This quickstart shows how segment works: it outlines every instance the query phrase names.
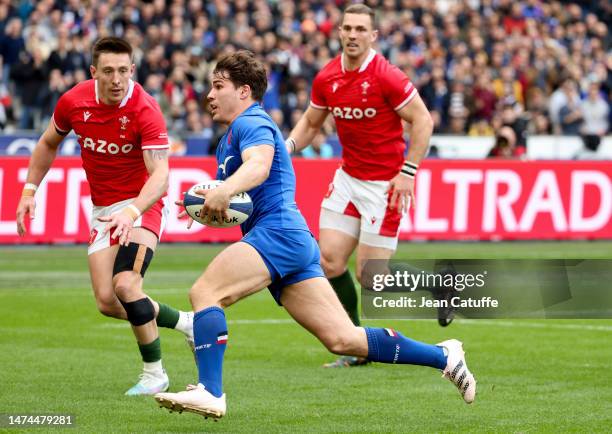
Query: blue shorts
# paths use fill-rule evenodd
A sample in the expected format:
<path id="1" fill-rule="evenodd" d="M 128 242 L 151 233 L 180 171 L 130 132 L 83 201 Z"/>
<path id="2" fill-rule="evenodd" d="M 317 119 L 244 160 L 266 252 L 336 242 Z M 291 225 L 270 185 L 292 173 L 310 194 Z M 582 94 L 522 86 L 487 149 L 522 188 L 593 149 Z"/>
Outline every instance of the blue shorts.
<path id="1" fill-rule="evenodd" d="M 325 277 L 320 264 L 320 251 L 315 239 L 309 231 L 301 230 L 288 230 L 255 226 L 240 240 L 254 247 L 262 257 L 270 273 L 272 282 L 268 287 L 278 305 L 282 305 L 280 301 L 281 294 L 284 287 L 315 277 Z"/>

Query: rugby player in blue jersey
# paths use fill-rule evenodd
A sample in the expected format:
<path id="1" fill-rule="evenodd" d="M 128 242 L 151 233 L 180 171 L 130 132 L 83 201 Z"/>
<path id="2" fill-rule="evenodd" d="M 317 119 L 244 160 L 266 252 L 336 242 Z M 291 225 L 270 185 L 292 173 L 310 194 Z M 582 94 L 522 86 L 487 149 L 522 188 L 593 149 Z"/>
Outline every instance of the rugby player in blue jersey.
<path id="1" fill-rule="evenodd" d="M 197 385 L 189 385 L 185 392 L 156 394 L 155 398 L 162 406 L 178 411 L 187 411 L 220 419 L 226 412 L 226 398 L 222 386 L 222 370 L 224 353 L 228 337 L 228 329 L 223 309 L 245 297 L 267 287 L 277 302 L 302 326 L 317 337 L 329 351 L 341 355 L 365 357 L 374 362 L 423 365 L 439 369 L 457 386 L 466 403 L 471 403 L 475 397 L 476 383 L 466 364 L 461 342 L 450 339 L 434 346 L 412 340 L 389 328 L 358 327 L 353 324 L 321 269 L 319 249 L 295 203 L 295 175 L 281 132 L 259 103 L 267 87 L 266 71 L 263 64 L 247 51 L 239 51 L 220 58 L 213 73 L 212 88 L 207 97 L 214 121 L 227 125 L 227 130 L 220 140 L 216 155 L 218 164 L 217 178 L 226 181 L 217 188 L 201 192 L 206 196 L 202 214 L 218 218 L 225 217 L 231 196 L 246 190 L 253 200 L 253 213 L 241 226 L 243 238 L 225 249 L 215 258 L 192 287 L 189 294 L 194 311 L 195 353 L 199 376 Z"/>

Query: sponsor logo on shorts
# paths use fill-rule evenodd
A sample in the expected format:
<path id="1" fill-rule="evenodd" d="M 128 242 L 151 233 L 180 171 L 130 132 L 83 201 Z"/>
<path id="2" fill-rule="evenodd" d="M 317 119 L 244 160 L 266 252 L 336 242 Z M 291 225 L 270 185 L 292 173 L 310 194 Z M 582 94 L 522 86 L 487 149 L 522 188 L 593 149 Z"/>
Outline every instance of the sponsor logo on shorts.
<path id="1" fill-rule="evenodd" d="M 92 229 L 90 233 L 89 242 L 88 240 L 88 245 L 91 246 L 94 242 L 97 236 L 98 232 L 96 229 Z"/>
<path id="2" fill-rule="evenodd" d="M 334 189 L 334 184 L 330 182 L 327 193 L 326 192 L 325 197 L 326 199 L 330 197 Z"/>

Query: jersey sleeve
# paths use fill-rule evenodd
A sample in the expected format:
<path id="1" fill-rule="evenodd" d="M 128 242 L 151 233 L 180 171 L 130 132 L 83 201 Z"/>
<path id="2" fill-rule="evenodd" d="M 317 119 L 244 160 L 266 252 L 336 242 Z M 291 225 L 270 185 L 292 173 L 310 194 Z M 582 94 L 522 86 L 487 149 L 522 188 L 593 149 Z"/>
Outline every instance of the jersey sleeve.
<path id="1" fill-rule="evenodd" d="M 169 149 L 169 144 L 168 135 L 164 118 L 160 108 L 155 101 L 151 101 L 144 106 L 140 113 L 139 123 L 140 127 L 141 145 L 142 150 L 148 150 Z"/>
<path id="2" fill-rule="evenodd" d="M 69 96 L 68 92 L 62 95 L 59 99 L 54 110 L 52 119 L 55 128 L 58 134 L 62 135 L 66 135 L 70 132 L 72 128 L 70 120 L 69 105 L 70 107 Z"/>
<path id="3" fill-rule="evenodd" d="M 265 145 L 275 146 L 274 130 L 267 119 L 262 117 L 248 116 L 242 116 L 234 126 L 234 132 L 232 140 L 236 140 L 241 153 L 252 146 Z"/>
<path id="4" fill-rule="evenodd" d="M 324 80 L 320 71 L 314 79 L 311 91 L 311 99 L 310 103 L 314 108 L 321 109 L 327 109 L 328 105 L 325 97 L 324 86 Z"/>
<path id="5" fill-rule="evenodd" d="M 409 79 L 400 69 L 393 65 L 387 64 L 385 69 L 381 77 L 382 90 L 385 98 L 396 112 L 410 102 L 418 93 L 416 89 Z"/>

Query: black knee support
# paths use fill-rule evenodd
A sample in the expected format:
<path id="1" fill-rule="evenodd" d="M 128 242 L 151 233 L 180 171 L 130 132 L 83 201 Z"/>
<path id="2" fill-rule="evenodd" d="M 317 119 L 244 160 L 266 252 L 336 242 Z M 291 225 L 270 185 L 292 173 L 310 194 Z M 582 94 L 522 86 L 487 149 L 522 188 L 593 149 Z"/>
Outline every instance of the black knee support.
<path id="1" fill-rule="evenodd" d="M 124 302 L 120 300 L 127 314 L 128 320 L 133 326 L 141 326 L 155 319 L 155 313 L 154 306 L 149 298 L 145 297 L 145 298 L 131 302 Z"/>
<path id="2" fill-rule="evenodd" d="M 144 245 L 131 242 L 126 246 L 120 246 L 114 263 L 113 272 L 113 276 L 123 271 L 135 271 L 139 273 L 144 277 L 145 272 L 153 256 L 153 250 Z"/>

